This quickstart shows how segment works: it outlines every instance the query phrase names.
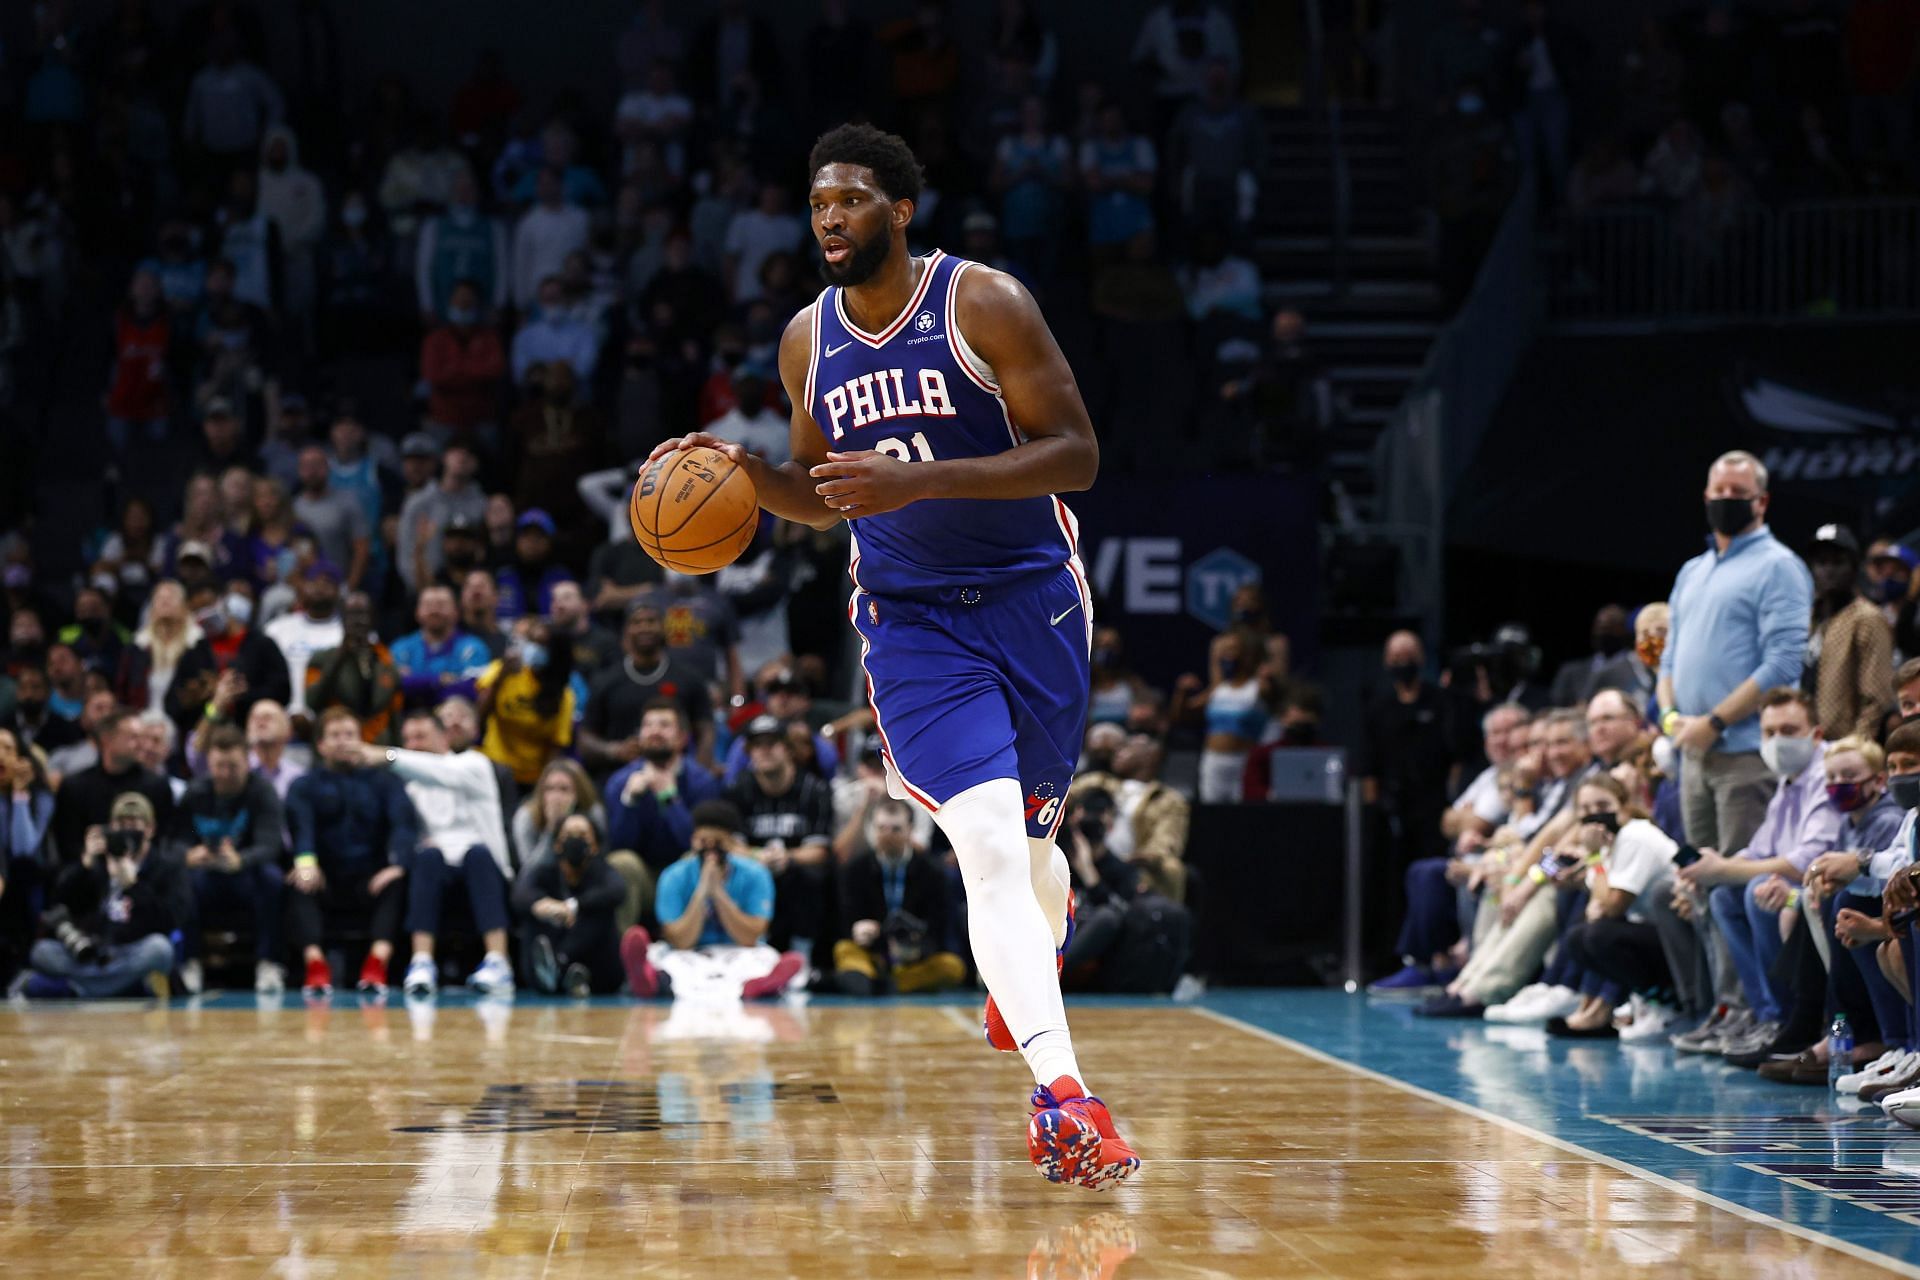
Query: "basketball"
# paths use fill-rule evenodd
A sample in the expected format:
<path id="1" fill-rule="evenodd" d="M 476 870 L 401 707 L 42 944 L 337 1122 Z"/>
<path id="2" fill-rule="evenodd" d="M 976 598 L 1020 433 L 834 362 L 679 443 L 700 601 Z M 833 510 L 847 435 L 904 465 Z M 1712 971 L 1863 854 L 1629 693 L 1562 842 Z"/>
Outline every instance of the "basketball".
<path id="1" fill-rule="evenodd" d="M 663 567 L 686 574 L 712 573 L 734 562 L 750 544 L 757 526 L 759 506 L 756 490 L 748 476 L 722 453 L 704 446 L 665 454 L 645 466 L 636 481 L 630 500 L 630 522 L 639 545 Z"/>

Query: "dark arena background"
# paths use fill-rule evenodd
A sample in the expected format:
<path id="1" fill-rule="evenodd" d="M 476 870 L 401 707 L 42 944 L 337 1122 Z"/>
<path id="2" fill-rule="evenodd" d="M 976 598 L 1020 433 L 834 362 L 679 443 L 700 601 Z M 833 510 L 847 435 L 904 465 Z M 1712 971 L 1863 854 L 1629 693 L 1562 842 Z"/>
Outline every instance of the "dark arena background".
<path id="1" fill-rule="evenodd" d="M 12 0 L 0 6 L 0 1043 L 0 1273 L 21 1276 L 1371 1277 L 1920 1275 L 1920 958 L 1912 810 L 1920 803 L 1920 0 Z M 929 806 L 893 799 L 863 633 L 894 601 L 849 607 L 850 533 L 763 515 L 744 553 L 712 575 L 668 573 L 635 541 L 627 500 L 656 445 L 701 431 L 777 467 L 814 439 L 781 336 L 821 295 L 834 207 L 808 201 L 815 138 L 849 121 L 898 133 L 924 170 L 904 244 L 985 263 L 1031 296 L 1072 372 L 1099 444 L 1099 476 L 1059 521 L 1092 607 L 1087 725 L 1073 785 L 1023 785 L 1029 819 L 1053 827 L 1075 889 L 1060 978 L 1078 1058 L 1142 1167 L 1105 1191 L 1050 1184 L 1031 1167 L 1027 1064 L 988 1047 L 962 862 Z"/>

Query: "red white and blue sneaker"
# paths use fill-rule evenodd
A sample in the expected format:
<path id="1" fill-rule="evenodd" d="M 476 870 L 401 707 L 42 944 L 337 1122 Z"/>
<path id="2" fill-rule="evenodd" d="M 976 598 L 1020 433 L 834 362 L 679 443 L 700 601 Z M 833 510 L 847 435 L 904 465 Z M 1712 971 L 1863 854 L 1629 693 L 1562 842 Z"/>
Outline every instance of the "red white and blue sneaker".
<path id="1" fill-rule="evenodd" d="M 1002 1052 L 1015 1052 L 1020 1047 L 1005 1022 L 991 994 L 986 999 L 983 1015 L 985 1037 L 990 1046 Z M 1065 952 L 1072 939 L 1076 926 L 1076 907 L 1074 895 L 1069 891 L 1064 939 L 1056 951 L 1056 973 L 1063 971 Z"/>
<path id="2" fill-rule="evenodd" d="M 1062 1075 L 1049 1086 L 1037 1086 L 1032 1096 L 1033 1113 L 1028 1123 L 1028 1145 L 1030 1157 L 1043 1176 L 1055 1183 L 1073 1183 L 1096 1190 L 1134 1175 L 1142 1165 L 1138 1157 L 1117 1132 L 1106 1106 L 1097 1097 L 1086 1096 L 1076 1080 Z"/>

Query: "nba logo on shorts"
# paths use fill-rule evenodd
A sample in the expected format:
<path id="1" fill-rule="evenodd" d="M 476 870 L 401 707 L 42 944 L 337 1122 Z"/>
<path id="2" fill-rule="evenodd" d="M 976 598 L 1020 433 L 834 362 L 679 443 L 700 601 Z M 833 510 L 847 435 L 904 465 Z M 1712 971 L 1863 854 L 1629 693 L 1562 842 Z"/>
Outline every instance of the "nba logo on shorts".
<path id="1" fill-rule="evenodd" d="M 922 333 L 927 333 L 933 328 L 936 322 L 934 313 L 929 310 L 922 310 L 915 319 L 915 328 Z"/>
<path id="2" fill-rule="evenodd" d="M 878 625 L 878 614 L 877 603 L 870 598 L 867 605 L 870 623 Z"/>
<path id="3" fill-rule="evenodd" d="M 1025 816 L 1030 821 L 1036 821 L 1044 826 L 1051 824 L 1060 804 L 1056 786 L 1050 782 L 1044 782 L 1035 786 L 1026 799 Z"/>

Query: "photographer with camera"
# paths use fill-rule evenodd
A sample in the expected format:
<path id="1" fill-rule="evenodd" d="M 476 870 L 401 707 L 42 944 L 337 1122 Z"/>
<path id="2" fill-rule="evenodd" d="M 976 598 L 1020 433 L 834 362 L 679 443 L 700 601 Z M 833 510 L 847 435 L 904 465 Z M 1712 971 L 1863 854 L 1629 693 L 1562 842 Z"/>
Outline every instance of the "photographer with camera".
<path id="1" fill-rule="evenodd" d="M 958 955 L 937 949 L 949 908 L 944 871 L 913 842 L 912 811 L 905 801 L 888 798 L 874 804 L 866 824 L 866 849 L 852 855 L 840 872 L 841 917 L 848 931 L 834 944 L 834 983 L 844 994 L 864 996 L 894 992 L 905 994 L 947 990 L 966 981 L 966 965 Z"/>
<path id="2" fill-rule="evenodd" d="M 512 892 L 512 907 L 522 918 L 523 953 L 534 987 L 548 995 L 563 990 L 576 997 L 617 992 L 622 982 L 617 918 L 628 891 L 625 879 L 602 855 L 602 835 L 591 816 L 574 812 L 559 822 L 550 851 L 524 867 Z"/>
<path id="3" fill-rule="evenodd" d="M 1191 917 L 1185 907 L 1160 893 L 1147 866 L 1121 859 L 1106 845 L 1119 813 L 1110 793 L 1091 788 L 1071 796 L 1059 838 L 1071 872 L 1074 910 L 1073 923 L 1063 957 L 1063 987 L 1072 990 L 1107 992 L 1170 993 L 1184 969 L 1191 950 Z"/>
<path id="4" fill-rule="evenodd" d="M 129 790 L 111 801 L 107 824 L 90 826 L 84 831 L 79 858 L 60 873 L 41 923 L 51 935 L 33 945 L 30 968 L 15 990 L 31 999 L 73 995 L 96 998 L 145 993 L 164 999 L 169 995 L 174 953 L 168 935 L 184 923 L 184 886 L 178 860 L 152 848 L 158 826 L 153 804 L 145 794 Z"/>
<path id="5" fill-rule="evenodd" d="M 632 993 L 638 997 L 703 995 L 748 999 L 778 995 L 806 970 L 807 958 L 792 950 L 782 954 L 764 942 L 776 899 L 773 873 L 748 851 L 740 811 L 727 801 L 709 801 L 694 808 L 691 849 L 661 873 L 655 898 L 663 940 L 656 943 L 642 926 L 629 927 L 621 941 L 621 957 Z"/>

